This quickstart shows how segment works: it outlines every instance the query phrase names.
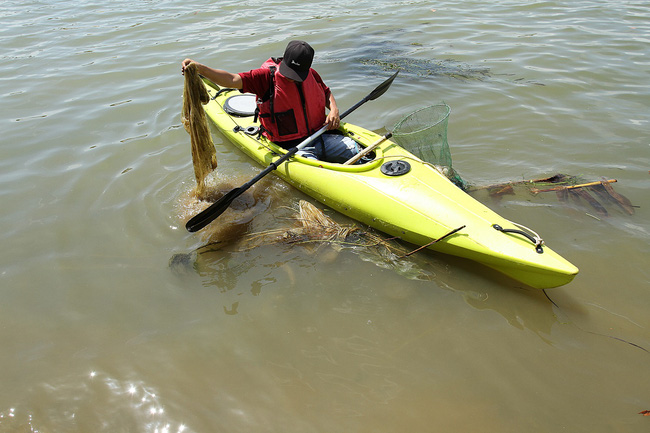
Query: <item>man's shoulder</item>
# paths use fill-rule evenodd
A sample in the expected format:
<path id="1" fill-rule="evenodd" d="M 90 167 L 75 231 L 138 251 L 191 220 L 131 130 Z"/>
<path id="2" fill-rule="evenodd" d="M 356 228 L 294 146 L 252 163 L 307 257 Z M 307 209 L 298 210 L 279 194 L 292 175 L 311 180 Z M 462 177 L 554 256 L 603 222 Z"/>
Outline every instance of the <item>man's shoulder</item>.
<path id="1" fill-rule="evenodd" d="M 323 84 L 324 86 L 324 82 L 322 79 L 320 75 L 316 70 L 312 68 L 311 71 L 312 74 L 314 78 L 319 84 Z"/>
<path id="2" fill-rule="evenodd" d="M 267 68 L 260 68 L 262 67 L 245 72 L 240 72 L 239 74 L 242 79 L 243 86 L 243 90 L 251 93 L 262 94 L 266 92 L 270 86 L 270 70 Z"/>
<path id="3" fill-rule="evenodd" d="M 270 72 L 271 72 L 269 68 L 264 67 L 260 67 L 258 68 L 252 69 L 246 72 L 240 72 L 239 75 L 244 76 L 244 75 L 249 77 L 253 79 L 265 78 L 268 79 Z"/>

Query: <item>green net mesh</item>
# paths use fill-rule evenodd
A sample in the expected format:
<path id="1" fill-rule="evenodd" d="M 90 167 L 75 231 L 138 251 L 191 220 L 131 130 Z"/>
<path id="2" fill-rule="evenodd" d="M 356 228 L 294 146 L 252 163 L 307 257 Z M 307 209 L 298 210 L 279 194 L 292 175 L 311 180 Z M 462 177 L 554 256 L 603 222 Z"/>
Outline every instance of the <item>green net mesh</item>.
<path id="1" fill-rule="evenodd" d="M 447 138 L 447 132 L 448 118 L 451 111 L 450 107 L 444 102 L 417 110 L 399 121 L 393 129 L 393 138 L 399 145 L 425 162 L 435 165 L 437 169 L 463 190 L 467 185 L 452 167 L 452 160 Z"/>

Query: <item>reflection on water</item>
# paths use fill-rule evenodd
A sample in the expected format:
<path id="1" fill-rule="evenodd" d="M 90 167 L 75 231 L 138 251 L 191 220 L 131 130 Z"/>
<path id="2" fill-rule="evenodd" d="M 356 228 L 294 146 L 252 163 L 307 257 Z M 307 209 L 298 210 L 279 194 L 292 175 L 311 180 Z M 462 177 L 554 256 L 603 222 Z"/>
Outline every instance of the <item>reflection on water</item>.
<path id="1" fill-rule="evenodd" d="M 155 433 L 174 433 L 191 432 L 183 423 L 173 419 L 166 413 L 165 407 L 155 390 L 140 381 L 120 381 L 96 370 L 83 376 L 69 377 L 59 381 L 43 383 L 30 389 L 15 406 L 0 412 L 0 432 L 68 432 L 75 431 L 84 432 L 101 431 L 112 432 L 123 431 Z"/>

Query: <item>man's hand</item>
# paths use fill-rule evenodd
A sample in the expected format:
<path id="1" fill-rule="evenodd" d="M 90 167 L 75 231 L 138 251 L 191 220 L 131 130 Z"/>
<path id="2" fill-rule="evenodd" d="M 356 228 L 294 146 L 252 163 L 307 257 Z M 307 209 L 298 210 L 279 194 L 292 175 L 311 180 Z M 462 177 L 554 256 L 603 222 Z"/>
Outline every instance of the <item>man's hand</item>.
<path id="1" fill-rule="evenodd" d="M 194 61 L 194 60 L 187 58 L 182 63 L 181 71 L 184 76 L 185 69 L 191 64 L 195 63 L 199 74 L 210 80 L 220 86 L 241 89 L 243 85 L 240 75 L 231 73 L 220 69 L 215 69 Z"/>
<path id="2" fill-rule="evenodd" d="M 330 130 L 337 129 L 340 125 L 340 120 L 338 107 L 333 110 L 330 110 L 330 111 L 327 116 L 326 121 L 327 129 Z"/>
<path id="3" fill-rule="evenodd" d="M 193 60 L 188 58 L 189 59 L 185 59 L 182 63 L 182 67 L 181 72 L 183 76 L 185 71 L 185 70 L 187 66 L 192 63 L 196 63 Z"/>

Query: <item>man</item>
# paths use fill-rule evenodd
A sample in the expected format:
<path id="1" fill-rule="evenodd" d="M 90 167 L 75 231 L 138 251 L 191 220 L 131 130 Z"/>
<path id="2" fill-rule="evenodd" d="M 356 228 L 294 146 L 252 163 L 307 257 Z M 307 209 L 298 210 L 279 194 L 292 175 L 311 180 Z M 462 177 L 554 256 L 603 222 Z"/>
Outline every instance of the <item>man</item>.
<path id="1" fill-rule="evenodd" d="M 199 73 L 222 87 L 236 88 L 245 93 L 252 93 L 256 95 L 260 122 L 265 136 L 285 149 L 289 149 L 297 145 L 324 125 L 331 131 L 336 130 L 340 123 L 339 110 L 332 92 L 324 83 L 318 73 L 311 68 L 315 50 L 305 41 L 291 41 L 287 46 L 283 57 L 279 59 L 270 58 L 260 68 L 236 74 L 206 66 L 186 58 L 182 63 L 182 74 L 189 63 L 196 63 Z M 325 133 L 297 153 L 303 157 L 341 163 L 346 161 L 359 152 L 355 141 L 340 134 Z M 326 107 L 330 111 L 325 115 Z"/>

